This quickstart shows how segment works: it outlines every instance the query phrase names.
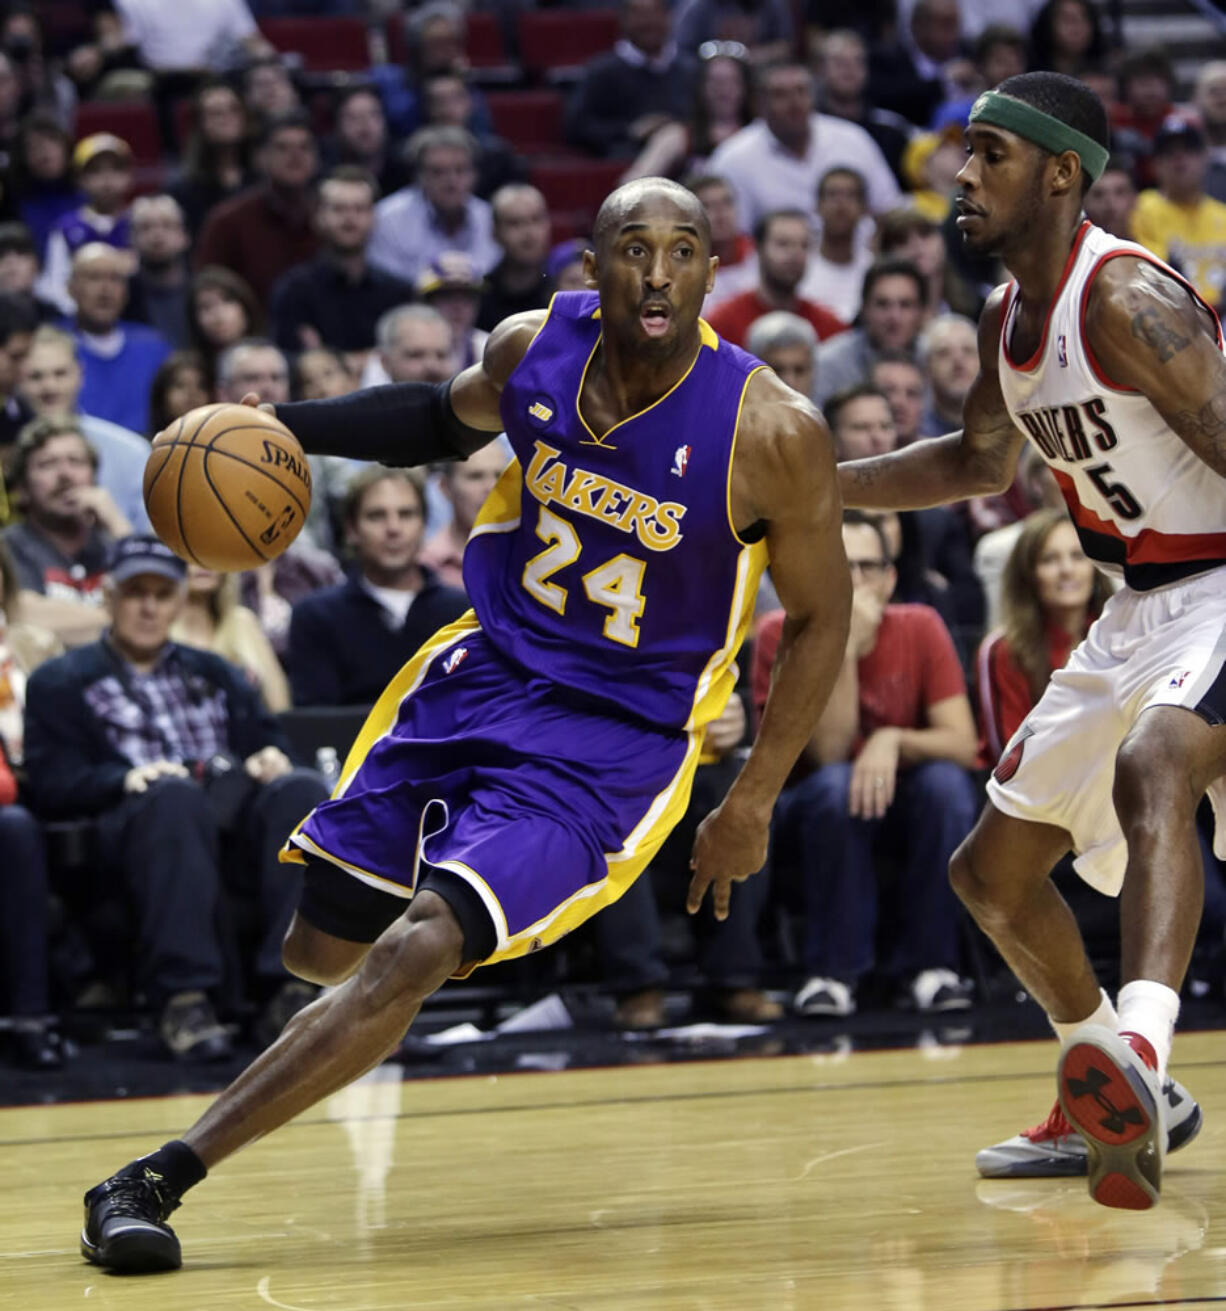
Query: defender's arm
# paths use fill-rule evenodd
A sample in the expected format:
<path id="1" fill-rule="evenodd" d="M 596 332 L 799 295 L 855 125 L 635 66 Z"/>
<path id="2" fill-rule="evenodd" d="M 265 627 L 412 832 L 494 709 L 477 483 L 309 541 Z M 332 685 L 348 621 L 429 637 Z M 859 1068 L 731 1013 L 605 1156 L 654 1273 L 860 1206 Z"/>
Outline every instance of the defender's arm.
<path id="1" fill-rule="evenodd" d="M 923 508 L 1005 490 L 1012 481 L 1025 435 L 1011 422 L 1000 387 L 997 355 L 1001 325 L 1003 289 L 999 288 L 991 295 L 979 322 L 980 369 L 963 405 L 964 429 L 944 436 L 918 441 L 890 454 L 842 463 L 838 471 L 844 504 L 862 509 L 895 510 Z"/>
<path id="2" fill-rule="evenodd" d="M 1215 472 L 1226 478 L 1226 358 L 1217 344 L 1212 321 L 1183 286 L 1146 260 L 1121 255 L 1105 264 L 1094 281 L 1086 311 L 1085 334 L 1104 375 L 1120 386 L 1134 388 L 1148 398 L 1178 436 Z"/>

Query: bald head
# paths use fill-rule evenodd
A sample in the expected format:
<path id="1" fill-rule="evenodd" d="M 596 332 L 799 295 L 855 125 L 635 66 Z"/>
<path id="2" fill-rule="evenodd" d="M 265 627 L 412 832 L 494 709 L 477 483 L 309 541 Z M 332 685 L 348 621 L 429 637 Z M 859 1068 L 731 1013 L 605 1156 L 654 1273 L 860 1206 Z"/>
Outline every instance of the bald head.
<path id="1" fill-rule="evenodd" d="M 81 245 L 72 257 L 71 268 L 73 273 L 88 266 L 103 266 L 126 273 L 130 265 L 129 257 L 122 251 L 107 243 L 95 241 Z"/>
<path id="2" fill-rule="evenodd" d="M 585 285 L 599 289 L 603 336 L 649 368 L 694 353 L 700 340 L 699 318 L 703 300 L 713 283 L 717 260 L 711 255 L 711 235 L 708 217 L 700 199 L 686 188 L 663 178 L 647 178 L 628 183 L 611 193 L 599 210 L 594 231 L 594 248 L 583 253 Z"/>
<path id="3" fill-rule="evenodd" d="M 131 255 L 104 243 L 92 242 L 81 246 L 73 257 L 67 289 L 76 306 L 77 323 L 84 331 L 96 334 L 108 333 L 120 318 L 128 299 L 127 281 L 131 266 Z"/>
<path id="4" fill-rule="evenodd" d="M 678 226 L 691 228 L 708 255 L 711 248 L 710 224 L 701 201 L 688 189 L 666 178 L 649 177 L 632 181 L 611 192 L 598 211 L 594 228 L 594 243 L 598 254 L 607 248 L 610 241 L 628 224 L 666 217 L 674 217 Z"/>

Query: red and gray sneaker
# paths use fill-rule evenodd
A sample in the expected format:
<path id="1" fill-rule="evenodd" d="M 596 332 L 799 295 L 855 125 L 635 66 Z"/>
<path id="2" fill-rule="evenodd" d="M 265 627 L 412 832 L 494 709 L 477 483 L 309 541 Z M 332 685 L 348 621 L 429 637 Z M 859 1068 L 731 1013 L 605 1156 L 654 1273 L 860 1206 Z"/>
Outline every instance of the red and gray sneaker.
<path id="1" fill-rule="evenodd" d="M 1084 1025 L 1076 1031 L 1061 1055 L 1058 1070 L 1058 1089 L 1061 1106 L 1070 1125 L 1081 1133 L 1087 1148 L 1088 1181 L 1091 1198 L 1107 1207 L 1137 1210 L 1150 1209 L 1159 1199 L 1167 1137 L 1155 1050 L 1143 1036 L 1129 1032 L 1116 1033 L 1100 1025 Z"/>
<path id="2" fill-rule="evenodd" d="M 1088 1173 L 1086 1140 L 1068 1123 L 1058 1101 L 1045 1121 L 1010 1138 L 980 1150 L 975 1157 L 978 1174 L 989 1179 L 1084 1177 Z M 1185 1087 L 1168 1075 L 1162 1087 L 1167 1133 L 1167 1152 L 1175 1152 L 1190 1143 L 1200 1131 L 1203 1121 L 1201 1108 Z"/>

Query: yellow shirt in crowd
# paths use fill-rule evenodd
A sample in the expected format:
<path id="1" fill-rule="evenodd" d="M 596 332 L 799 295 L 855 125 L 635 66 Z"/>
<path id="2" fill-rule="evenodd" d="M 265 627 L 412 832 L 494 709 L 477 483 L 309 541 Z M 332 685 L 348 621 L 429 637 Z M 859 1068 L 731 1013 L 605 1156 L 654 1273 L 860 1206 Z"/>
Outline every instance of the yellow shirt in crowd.
<path id="1" fill-rule="evenodd" d="M 1132 226 L 1136 239 L 1160 258 L 1177 266 L 1201 296 L 1215 308 L 1226 299 L 1226 204 L 1204 195 L 1195 205 L 1174 204 L 1155 189 L 1147 189 L 1139 195 L 1132 219 Z"/>

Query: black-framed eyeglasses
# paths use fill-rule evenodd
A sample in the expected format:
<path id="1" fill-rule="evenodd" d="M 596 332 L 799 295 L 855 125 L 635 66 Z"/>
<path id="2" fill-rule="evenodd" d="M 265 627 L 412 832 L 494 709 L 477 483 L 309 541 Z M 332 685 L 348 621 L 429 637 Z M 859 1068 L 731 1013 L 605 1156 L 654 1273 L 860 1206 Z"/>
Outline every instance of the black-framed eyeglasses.
<path id="1" fill-rule="evenodd" d="M 749 51 L 745 44 L 738 41 L 718 40 L 708 40 L 699 45 L 697 53 L 700 60 L 707 61 L 717 57 L 726 57 L 743 60 L 748 59 Z"/>

